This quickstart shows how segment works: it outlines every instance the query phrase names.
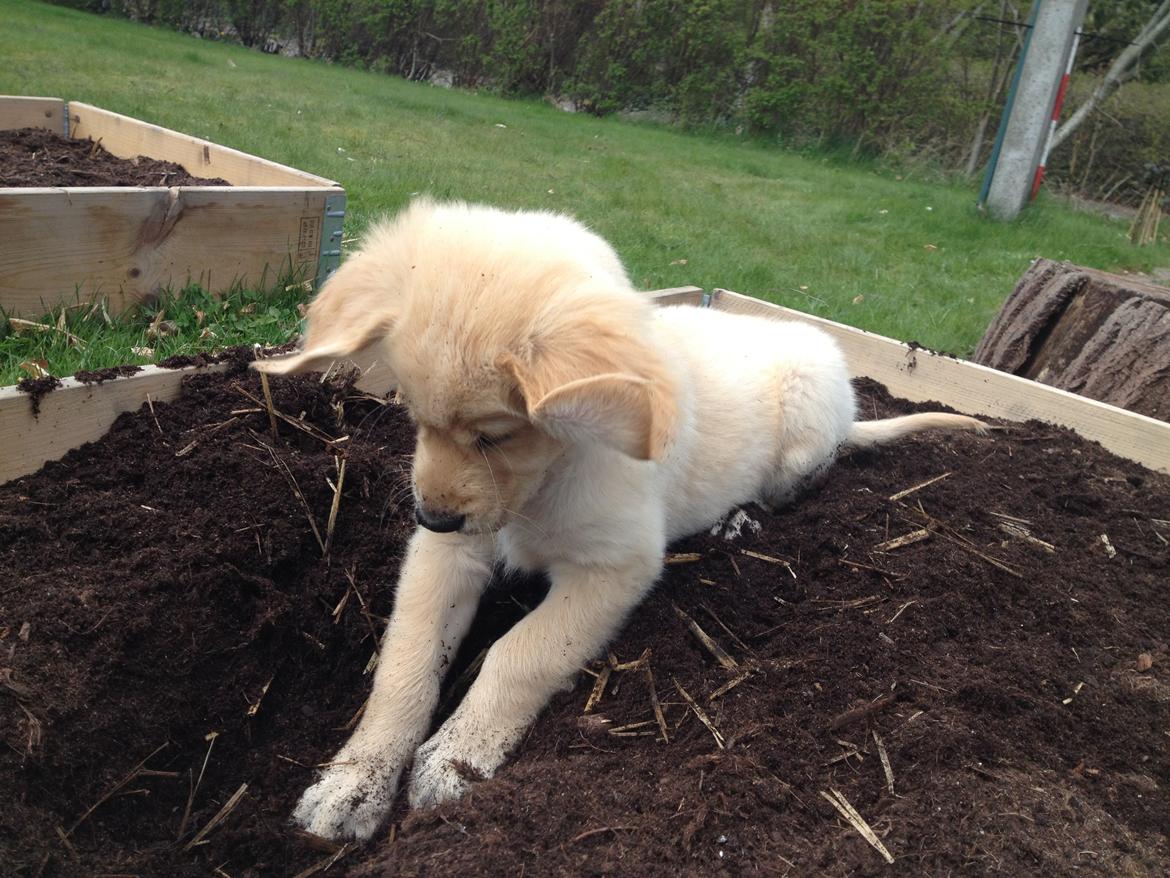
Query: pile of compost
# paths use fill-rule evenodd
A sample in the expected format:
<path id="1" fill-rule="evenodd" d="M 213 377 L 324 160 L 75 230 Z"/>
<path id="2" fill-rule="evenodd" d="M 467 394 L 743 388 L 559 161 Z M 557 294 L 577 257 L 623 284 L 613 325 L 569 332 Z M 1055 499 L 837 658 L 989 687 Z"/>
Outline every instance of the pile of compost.
<path id="1" fill-rule="evenodd" d="M 192 175 L 180 164 L 144 156 L 126 159 L 115 156 L 101 146 L 100 140 L 66 138 L 47 129 L 37 128 L 0 130 L 0 187 L 114 186 L 119 187 L 224 186 L 231 185 L 223 178 L 202 178 Z"/>
<path id="2" fill-rule="evenodd" d="M 365 845 L 334 845 L 298 833 L 287 819 L 299 795 L 347 736 L 368 693 L 370 666 L 412 520 L 407 481 L 413 434 L 402 409 L 320 375 L 274 380 L 275 436 L 256 376 L 236 366 L 187 378 L 181 399 L 120 416 L 107 436 L 0 489 L 0 858 L 6 875 L 276 876 L 465 874 L 472 875 L 887 874 L 886 853 L 905 874 L 1157 875 L 1170 873 L 1170 678 L 1166 593 L 1170 575 L 1170 478 L 1118 459 L 1070 433 L 1041 423 L 1004 427 L 990 436 L 925 436 L 842 459 L 823 484 L 792 508 L 774 513 L 750 505 L 719 529 L 673 545 L 662 581 L 610 648 L 546 711 L 496 778 L 474 784 L 463 801 L 413 814 L 400 805 L 379 837 Z M 544 594 L 540 579 L 507 579 L 489 589 L 473 632 L 449 675 L 446 711 L 467 687 L 482 651 Z M 860 384 L 865 418 L 928 408 L 893 400 L 877 384 Z"/>

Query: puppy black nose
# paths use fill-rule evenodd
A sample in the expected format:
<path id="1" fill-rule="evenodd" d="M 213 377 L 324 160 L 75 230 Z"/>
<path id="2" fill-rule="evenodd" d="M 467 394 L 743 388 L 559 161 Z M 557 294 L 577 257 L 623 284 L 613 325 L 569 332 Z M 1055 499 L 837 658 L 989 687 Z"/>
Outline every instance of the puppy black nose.
<path id="1" fill-rule="evenodd" d="M 458 531 L 464 524 L 466 516 L 439 510 L 430 510 L 421 505 L 416 505 L 415 514 L 417 523 L 433 532 L 446 533 Z"/>

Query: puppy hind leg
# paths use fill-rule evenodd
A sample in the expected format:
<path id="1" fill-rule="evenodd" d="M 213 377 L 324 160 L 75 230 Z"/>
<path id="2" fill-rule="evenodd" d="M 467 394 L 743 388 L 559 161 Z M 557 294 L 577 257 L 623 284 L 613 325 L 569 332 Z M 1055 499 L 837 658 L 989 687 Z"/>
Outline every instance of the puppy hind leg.
<path id="1" fill-rule="evenodd" d="M 855 397 L 844 364 L 838 353 L 837 359 L 816 367 L 781 371 L 778 377 L 778 397 L 782 401 L 777 428 L 777 448 L 774 466 L 764 481 L 761 492 L 765 501 L 777 509 L 789 505 L 803 492 L 815 486 L 832 466 L 852 426 L 856 407 Z"/>
<path id="2" fill-rule="evenodd" d="M 774 510 L 780 510 L 790 505 L 803 493 L 813 488 L 823 480 L 835 459 L 835 453 L 819 445 L 813 449 L 799 449 L 785 453 L 776 468 L 767 476 L 761 489 L 761 502 Z"/>
<path id="3" fill-rule="evenodd" d="M 457 710 L 417 752 L 408 795 L 412 807 L 427 807 L 460 796 L 473 778 L 492 776 L 554 693 L 565 686 L 590 659 L 594 658 L 617 632 L 630 610 L 638 604 L 661 571 L 661 555 L 615 568 L 596 568 L 562 564 L 550 569 L 553 585 L 545 600 L 490 649 L 478 677 Z"/>

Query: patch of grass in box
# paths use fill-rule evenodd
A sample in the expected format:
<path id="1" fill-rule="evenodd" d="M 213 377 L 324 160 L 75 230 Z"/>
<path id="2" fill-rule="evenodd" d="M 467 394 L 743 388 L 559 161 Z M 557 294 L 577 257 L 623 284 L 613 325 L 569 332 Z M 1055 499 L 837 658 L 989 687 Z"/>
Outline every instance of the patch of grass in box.
<path id="1" fill-rule="evenodd" d="M 0 312 L 0 386 L 45 372 L 62 378 L 81 370 L 93 370 L 124 364 L 144 365 L 173 356 L 211 352 L 241 344 L 281 344 L 298 330 L 301 319 L 300 307 L 309 297 L 304 284 L 289 280 L 269 292 L 240 288 L 218 298 L 196 285 L 164 291 L 155 301 L 113 316 L 103 300 L 60 306 L 37 318 L 17 318 Z"/>

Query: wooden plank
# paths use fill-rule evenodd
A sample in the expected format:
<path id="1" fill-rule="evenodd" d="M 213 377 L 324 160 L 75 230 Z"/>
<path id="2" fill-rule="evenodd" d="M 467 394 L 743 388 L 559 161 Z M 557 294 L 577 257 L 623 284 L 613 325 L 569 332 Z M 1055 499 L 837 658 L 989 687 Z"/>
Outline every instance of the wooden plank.
<path id="1" fill-rule="evenodd" d="M 0 305 L 9 313 L 35 317 L 57 303 L 108 295 L 111 309 L 119 311 L 157 293 L 162 288 L 197 281 L 213 292 L 224 292 L 240 281 L 259 286 L 274 284 L 292 266 L 298 277 L 313 278 L 317 272 L 325 198 L 336 190 L 320 188 L 230 188 L 216 187 L 134 188 L 94 187 L 90 188 L 0 189 Z"/>
<path id="2" fill-rule="evenodd" d="M 892 394 L 914 401 L 937 401 L 966 413 L 1019 421 L 1035 419 L 1071 428 L 1087 439 L 1096 441 L 1114 453 L 1159 471 L 1170 472 L 1170 424 L 986 367 L 920 349 L 914 350 L 904 343 L 728 291 L 717 290 L 712 293 L 712 307 L 733 312 L 806 322 L 819 327 L 834 337 L 841 346 L 855 375 L 864 375 L 885 384 Z"/>
<path id="3" fill-rule="evenodd" d="M 0 387 L 0 447 L 5 451 L 0 457 L 0 483 L 34 472 L 46 462 L 58 459 L 74 448 L 103 436 L 120 413 L 137 409 L 147 402 L 148 394 L 152 402 L 170 401 L 178 396 L 182 378 L 194 369 L 169 370 L 147 365 L 140 373 L 100 384 L 86 385 L 71 378 L 63 379 L 62 386 L 41 397 L 39 416 L 33 417 L 30 397 L 13 386 Z"/>
<path id="4" fill-rule="evenodd" d="M 683 286 L 681 287 L 669 288 L 653 291 L 647 293 L 657 305 L 700 305 L 703 294 L 702 288 L 693 286 Z"/>
<path id="5" fill-rule="evenodd" d="M 126 158 L 142 155 L 179 163 L 195 176 L 222 178 L 236 186 L 337 188 L 337 184 L 324 178 L 201 139 L 80 102 L 70 102 L 70 136 L 101 141 L 103 147 L 115 155 Z"/>
<path id="6" fill-rule="evenodd" d="M 883 382 L 897 395 L 918 401 L 935 400 L 962 410 L 1012 420 L 1040 419 L 1068 426 L 1118 454 L 1165 472 L 1170 472 L 1170 425 L 980 366 L 924 352 L 886 338 L 725 291 L 714 292 L 711 307 L 779 319 L 802 320 L 821 327 L 838 339 L 855 372 Z M 72 448 L 101 437 L 120 412 L 137 409 L 146 402 L 147 393 L 156 401 L 173 399 L 183 376 L 195 369 L 167 370 L 146 366 L 141 373 L 99 385 L 83 385 L 71 379 L 41 399 L 41 416 L 33 418 L 29 397 L 12 386 L 0 388 L 0 483 L 35 471 L 46 461 L 59 458 Z M 358 361 L 364 375 L 358 386 L 370 393 L 385 394 L 393 381 L 388 369 L 371 356 Z M 648 293 L 662 304 L 697 304 L 702 293 L 695 287 Z"/>
<path id="7" fill-rule="evenodd" d="M 0 96 L 0 131 L 30 127 L 42 127 L 63 135 L 65 131 L 65 103 L 62 99 L 49 97 Z"/>

